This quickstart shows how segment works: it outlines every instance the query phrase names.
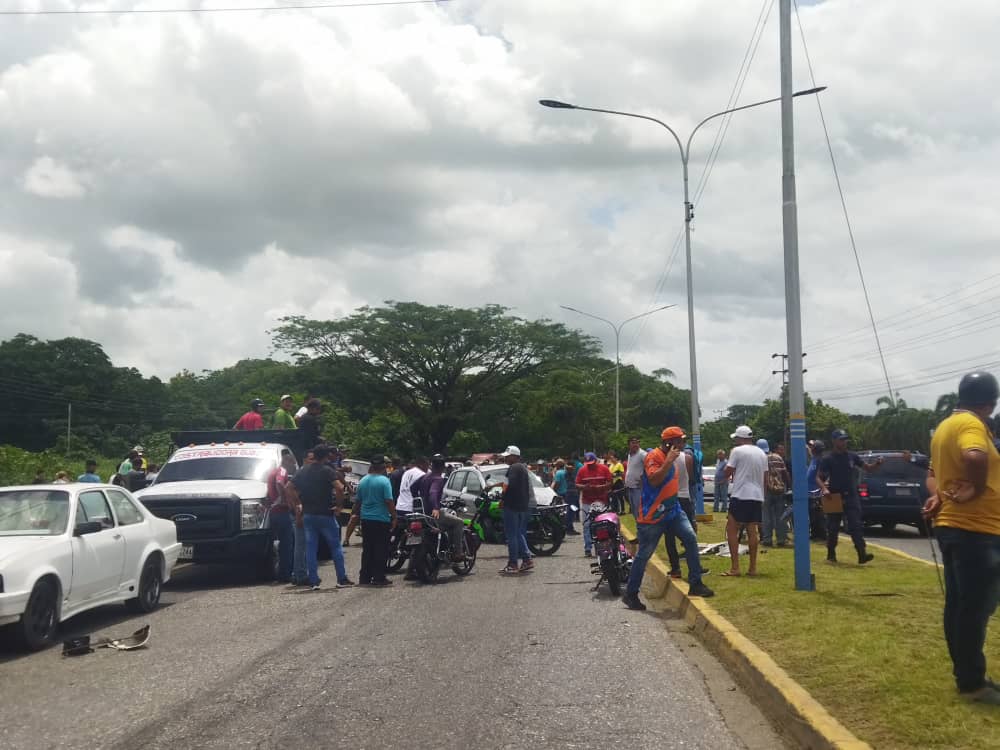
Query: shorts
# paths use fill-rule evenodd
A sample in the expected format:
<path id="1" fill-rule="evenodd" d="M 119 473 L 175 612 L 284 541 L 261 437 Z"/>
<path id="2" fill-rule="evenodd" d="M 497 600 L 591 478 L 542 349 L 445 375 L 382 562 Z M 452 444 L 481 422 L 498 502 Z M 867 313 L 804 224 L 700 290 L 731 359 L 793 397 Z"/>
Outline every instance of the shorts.
<path id="1" fill-rule="evenodd" d="M 731 497 L 728 510 L 730 515 L 738 524 L 762 523 L 762 511 L 763 503 L 755 500 L 745 500 Z"/>

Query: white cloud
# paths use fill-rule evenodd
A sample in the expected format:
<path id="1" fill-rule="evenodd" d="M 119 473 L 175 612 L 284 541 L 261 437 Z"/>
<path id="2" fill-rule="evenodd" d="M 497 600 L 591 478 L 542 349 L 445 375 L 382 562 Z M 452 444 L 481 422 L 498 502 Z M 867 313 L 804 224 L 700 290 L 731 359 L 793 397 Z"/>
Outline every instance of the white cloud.
<path id="1" fill-rule="evenodd" d="M 74 198 L 79 198 L 85 195 L 87 191 L 85 186 L 89 179 L 87 175 L 74 172 L 71 168 L 47 156 L 43 156 L 36 159 L 23 176 L 23 189 L 29 193 L 44 198 L 55 198 L 59 199 Z"/>
<path id="2" fill-rule="evenodd" d="M 666 365 L 688 384 L 683 250 L 654 297 L 681 226 L 680 162 L 669 134 L 648 122 L 539 107 L 536 99 L 550 97 L 657 116 L 685 133 L 703 116 L 724 106 L 760 7 L 759 0 L 678 3 L 464 0 L 446 5 L 305 12 L 6 19 L 12 44 L 0 51 L 0 173 L 0 248 L 9 280 L 0 304 L 0 337 L 24 330 L 46 336 L 83 335 L 103 342 L 114 359 L 160 375 L 219 366 L 270 351 L 266 332 L 281 314 L 333 316 L 390 298 L 468 306 L 499 301 L 525 316 L 557 318 L 604 337 L 605 331 L 558 309 L 566 303 L 618 321 L 657 303 L 679 306 L 624 330 L 625 359 L 648 371 Z M 983 3 L 839 0 L 801 8 L 836 152 L 876 316 L 885 319 L 883 342 L 894 382 L 922 383 L 932 367 L 972 362 L 992 351 L 990 281 L 963 294 L 955 291 L 1000 271 L 997 243 L 1000 110 L 989 95 L 1000 82 L 1000 60 L 993 54 L 1000 18 Z M 768 107 L 736 115 L 692 226 L 698 351 L 703 412 L 778 392 L 770 354 L 785 351 L 778 108 Z M 803 320 L 809 388 L 850 410 L 872 411 L 880 370 L 814 103 L 796 101 Z M 770 97 L 777 93 L 777 23 L 771 18 L 740 102 Z M 690 168 L 696 185 L 717 131 L 709 126 L 694 140 Z M 928 404 L 950 381 L 902 389 L 909 403 Z M 810 85 L 797 39 L 796 86 Z"/>

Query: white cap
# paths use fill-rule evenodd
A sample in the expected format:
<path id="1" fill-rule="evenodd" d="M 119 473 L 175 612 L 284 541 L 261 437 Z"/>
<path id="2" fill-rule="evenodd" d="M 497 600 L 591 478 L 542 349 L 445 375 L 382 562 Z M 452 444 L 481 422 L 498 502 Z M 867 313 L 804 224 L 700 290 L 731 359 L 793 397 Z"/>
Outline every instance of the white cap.
<path id="1" fill-rule="evenodd" d="M 144 452 L 144 449 L 142 445 L 135 445 L 132 450 L 141 454 L 142 453 Z"/>
<path id="2" fill-rule="evenodd" d="M 500 456 L 506 457 L 511 455 L 520 457 L 521 453 L 520 449 L 516 446 L 510 444 L 506 449 Z"/>
<path id="3" fill-rule="evenodd" d="M 738 438 L 747 439 L 753 439 L 753 430 L 748 426 L 742 425 L 737 427 L 735 432 L 729 436 L 732 439 Z"/>
<path id="4" fill-rule="evenodd" d="M 287 399 L 292 399 L 292 396 L 288 394 L 284 394 L 286 395 L 282 395 L 278 402 L 283 401 Z"/>

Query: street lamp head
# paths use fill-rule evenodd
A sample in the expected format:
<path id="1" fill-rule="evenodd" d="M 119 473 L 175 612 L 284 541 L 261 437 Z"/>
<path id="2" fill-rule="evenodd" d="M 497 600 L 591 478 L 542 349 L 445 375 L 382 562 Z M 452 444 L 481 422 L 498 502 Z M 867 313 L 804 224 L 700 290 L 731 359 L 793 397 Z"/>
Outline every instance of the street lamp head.
<path id="1" fill-rule="evenodd" d="M 572 109 L 577 109 L 576 105 L 556 100 L 547 99 L 543 99 L 538 102 L 543 106 L 551 108 Z"/>
<path id="2" fill-rule="evenodd" d="M 827 89 L 826 85 L 799 91 L 792 94 L 793 98 L 794 97 L 817 94 Z"/>

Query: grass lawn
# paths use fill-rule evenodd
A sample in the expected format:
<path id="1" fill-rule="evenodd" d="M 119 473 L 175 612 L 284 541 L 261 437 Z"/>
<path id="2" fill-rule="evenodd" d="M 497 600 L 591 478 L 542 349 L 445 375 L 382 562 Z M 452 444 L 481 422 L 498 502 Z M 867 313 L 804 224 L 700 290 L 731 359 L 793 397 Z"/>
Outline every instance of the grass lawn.
<path id="1" fill-rule="evenodd" d="M 812 567 L 816 580 L 816 592 L 795 592 L 793 549 L 769 549 L 758 559 L 759 577 L 726 578 L 720 574 L 729 567 L 729 558 L 705 557 L 702 563 L 713 572 L 706 580 L 717 594 L 709 603 L 766 652 L 849 729 L 876 748 L 1000 748 L 1000 709 L 967 704 L 957 696 L 942 630 L 943 599 L 933 567 L 873 548 L 874 562 L 858 567 L 852 545 L 843 539 L 837 550 L 842 561 L 837 567 L 825 563 L 825 545 L 812 544 Z M 993 617 L 985 652 L 994 675 L 1000 675 L 1000 618 Z M 715 523 L 701 523 L 698 534 L 701 543 L 723 541 L 725 521 L 717 515 Z M 748 558 L 742 557 L 741 567 L 746 572 Z M 666 557 L 662 543 L 658 554 Z"/>

